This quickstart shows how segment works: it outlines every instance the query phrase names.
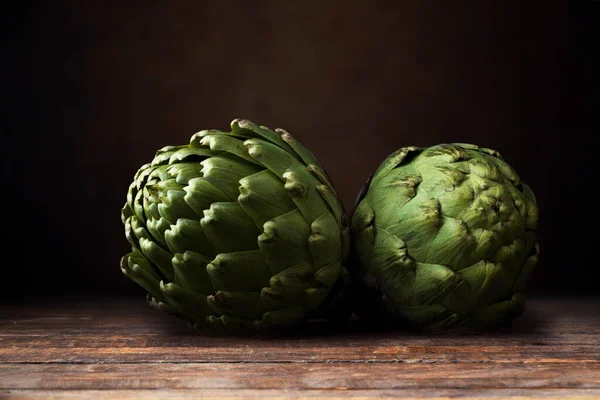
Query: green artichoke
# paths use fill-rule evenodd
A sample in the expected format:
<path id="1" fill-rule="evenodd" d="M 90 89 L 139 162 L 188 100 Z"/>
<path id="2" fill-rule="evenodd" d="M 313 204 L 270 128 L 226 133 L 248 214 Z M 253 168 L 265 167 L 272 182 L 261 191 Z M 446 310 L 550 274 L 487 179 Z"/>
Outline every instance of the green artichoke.
<path id="1" fill-rule="evenodd" d="M 230 133 L 207 129 L 193 135 L 189 145 L 164 147 L 157 152 L 152 162 L 141 166 L 130 186 L 122 215 L 126 236 L 133 250 L 121 259 L 122 272 L 146 290 L 151 304 L 177 315 L 202 330 L 215 333 L 248 334 L 292 327 L 308 319 L 347 315 L 335 308 L 344 308 L 348 276 L 344 264 L 349 251 L 349 234 L 348 221 L 331 181 L 314 156 L 288 133 L 280 129 L 274 131 L 246 120 L 233 120 Z"/>
<path id="2" fill-rule="evenodd" d="M 521 182 L 515 170 L 504 161 L 498 152 L 468 144 L 441 144 L 429 148 L 407 147 L 394 152 L 381 164 L 359 195 L 351 223 L 353 250 L 356 260 L 355 275 L 361 284 L 359 304 L 370 304 L 361 312 L 363 316 L 379 315 L 389 321 L 403 324 L 415 329 L 437 330 L 454 326 L 485 327 L 496 326 L 520 315 L 523 311 L 525 299 L 524 292 L 538 257 L 536 238 L 538 212 L 534 195 L 528 186 Z"/>

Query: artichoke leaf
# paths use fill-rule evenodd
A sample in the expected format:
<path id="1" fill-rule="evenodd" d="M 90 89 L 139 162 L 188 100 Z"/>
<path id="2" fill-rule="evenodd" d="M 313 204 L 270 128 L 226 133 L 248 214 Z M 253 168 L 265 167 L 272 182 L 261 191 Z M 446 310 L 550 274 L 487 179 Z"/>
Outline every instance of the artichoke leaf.
<path id="1" fill-rule="evenodd" d="M 264 126 L 259 126 L 251 121 L 240 119 L 236 119 L 231 122 L 232 133 L 237 133 L 241 132 L 246 135 L 249 131 L 251 136 L 259 138 L 259 140 L 270 142 L 276 146 L 282 149 L 288 154 L 293 155 L 294 151 L 289 144 L 282 139 L 280 134 Z"/>
<path id="2" fill-rule="evenodd" d="M 435 238 L 440 234 L 444 219 L 440 211 L 440 203 L 435 199 L 423 199 L 424 195 L 420 192 L 417 199 L 396 210 L 394 214 L 381 215 L 377 214 L 376 218 L 383 221 L 378 225 L 379 229 L 384 229 L 397 237 L 401 237 L 409 250 L 409 255 L 415 259 L 425 260 Z"/>
<path id="3" fill-rule="evenodd" d="M 519 293 L 515 293 L 507 300 L 497 302 L 480 309 L 472 316 L 472 321 L 476 321 L 477 324 L 486 325 L 497 325 L 501 323 L 505 320 L 514 318 L 520 316 L 524 310 L 525 298 Z M 467 326 L 471 321 L 466 321 Z"/>
<path id="4" fill-rule="evenodd" d="M 172 261 L 174 272 L 174 282 L 184 289 L 205 295 L 210 295 L 216 293 L 210 277 L 207 271 L 207 266 L 213 259 L 191 251 L 184 252 L 175 254 Z"/>
<path id="5" fill-rule="evenodd" d="M 389 266 L 394 265 L 400 268 L 414 270 L 415 266 L 413 260 L 409 257 L 405 243 L 399 238 L 383 229 L 377 229 L 375 236 L 374 235 L 373 251 L 370 257 L 360 260 L 368 265 L 368 270 L 374 274 L 378 274 Z"/>
<path id="6" fill-rule="evenodd" d="M 319 269 L 314 273 L 314 277 L 322 284 L 329 288 L 333 288 L 337 282 L 342 267 L 340 258 L 339 257 Z"/>
<path id="7" fill-rule="evenodd" d="M 165 196 L 161 196 L 161 201 L 158 205 L 158 211 L 161 217 L 164 218 L 172 224 L 175 224 L 179 218 L 195 219 L 199 219 L 199 215 L 191 208 L 185 200 L 186 192 L 183 190 L 168 190 Z"/>
<path id="8" fill-rule="evenodd" d="M 328 207 L 330 211 L 334 216 L 339 228 L 342 229 L 348 226 L 347 218 L 344 212 L 343 206 L 337 197 L 334 190 L 330 187 L 322 184 L 316 185 L 316 190 L 323 199 Z"/>
<path id="9" fill-rule="evenodd" d="M 132 208 L 129 203 L 125 203 L 121 210 L 121 220 L 124 226 L 127 220 L 127 219 L 135 215 Z"/>
<path id="10" fill-rule="evenodd" d="M 475 258 L 474 256 L 477 245 L 474 235 L 469 231 L 467 225 L 462 221 L 454 218 L 444 217 L 439 233 L 433 239 L 423 259 L 425 263 L 434 264 L 440 264 L 448 266 L 454 270 L 459 270 L 473 264 Z"/>
<path id="11" fill-rule="evenodd" d="M 168 160 L 168 165 L 181 165 L 186 163 L 192 160 L 201 160 L 218 154 L 208 149 L 204 148 L 197 148 L 185 146 L 173 152 L 172 152 Z M 169 167 L 169 172 L 171 169 Z"/>
<path id="12" fill-rule="evenodd" d="M 257 165 L 247 162 L 240 158 L 230 154 L 224 153 L 201 161 L 203 178 L 208 181 L 223 191 L 228 196 L 229 200 L 233 200 L 237 199 L 239 192 L 238 193 L 239 181 L 244 177 L 253 174 L 261 170 Z"/>
<path id="13" fill-rule="evenodd" d="M 216 255 L 215 250 L 209 241 L 199 220 L 195 219 L 179 218 L 176 224 L 169 226 L 169 229 L 164 232 L 164 236 L 167 246 L 171 253 L 183 253 L 188 250 L 207 256 L 212 256 Z"/>
<path id="14" fill-rule="evenodd" d="M 157 150 L 151 164 L 154 167 L 163 165 L 168 163 L 172 155 L 179 150 L 185 149 L 189 146 L 183 145 L 179 145 L 177 146 L 165 146 L 161 149 Z"/>
<path id="15" fill-rule="evenodd" d="M 418 326 L 429 326 L 441 320 L 446 320 L 453 317 L 453 313 L 441 304 L 429 304 L 431 305 L 413 306 L 404 306 L 396 307 L 394 311 L 400 318 L 410 322 L 410 324 Z"/>
<path id="16" fill-rule="evenodd" d="M 202 227 L 210 243 L 214 248 L 217 253 L 228 253 L 258 249 L 257 238 L 259 231 L 250 217 L 244 211 L 238 203 L 228 202 L 217 202 L 211 204 L 210 208 L 204 211 L 204 216 L 200 221 Z M 234 236 L 237 240 L 231 240 Z"/>
<path id="17" fill-rule="evenodd" d="M 230 315 L 215 316 L 211 315 L 204 320 L 202 324 L 193 325 L 198 329 L 224 335 L 230 335 L 245 336 L 260 331 L 256 320 L 249 318 L 243 318 Z"/>
<path id="18" fill-rule="evenodd" d="M 213 287 L 217 290 L 235 292 L 249 292 L 254 291 L 259 294 L 263 287 L 268 287 L 271 277 L 268 266 L 263 259 L 262 255 L 259 250 L 230 253 L 220 253 L 208 264 L 206 268 L 212 282 Z"/>
<path id="19" fill-rule="evenodd" d="M 340 231 L 334 216 L 328 212 L 324 212 L 311 223 L 311 233 L 308 239 L 308 247 L 312 256 L 315 270 L 319 269 L 337 259 L 338 259 L 342 251 L 342 245 Z"/>
<path id="20" fill-rule="evenodd" d="M 159 286 L 160 278 L 151 265 L 136 251 L 124 256 L 121 260 L 121 270 L 124 275 L 131 279 L 142 287 L 153 296 L 163 301 L 165 301 Z"/>
<path id="21" fill-rule="evenodd" d="M 164 218 L 155 219 L 151 217 L 146 222 L 146 226 L 147 230 L 151 235 L 153 240 L 157 242 L 161 247 L 166 248 L 168 247 L 167 243 L 165 239 L 165 234 L 168 229 L 170 229 L 171 225 L 168 221 Z"/>
<path id="22" fill-rule="evenodd" d="M 200 176 L 202 167 L 200 162 L 187 162 L 185 163 L 181 163 L 175 164 L 169 167 L 168 171 L 169 175 L 173 177 L 176 184 L 183 188 L 188 185 L 190 180 L 196 178 Z"/>
<path id="23" fill-rule="evenodd" d="M 260 292 L 243 292 L 219 291 L 214 295 L 209 296 L 207 300 L 212 306 L 219 309 L 221 313 L 230 316 L 234 316 L 258 319 L 260 319 L 267 310 L 262 303 Z"/>
<path id="24" fill-rule="evenodd" d="M 213 202 L 224 202 L 232 200 L 223 191 L 201 176 L 190 180 L 184 190 L 186 193 L 184 200 L 195 213 L 199 216 L 204 216 L 204 210 L 208 209 Z"/>
<path id="25" fill-rule="evenodd" d="M 314 269 L 312 263 L 306 261 L 296 265 L 292 266 L 285 269 L 271 277 L 269 281 L 269 286 L 274 290 L 282 294 L 290 294 L 297 293 L 306 287 L 307 283 L 312 281 L 315 276 Z"/>
<path id="26" fill-rule="evenodd" d="M 172 255 L 163 249 L 153 241 L 145 238 L 140 238 L 139 241 L 141 251 L 143 255 L 155 265 L 157 266 L 163 276 L 171 283 L 174 279 L 173 267 L 171 263 Z"/>
<path id="27" fill-rule="evenodd" d="M 245 177 L 240 180 L 239 195 L 238 200 L 239 204 L 252 219 L 262 233 L 263 227 L 267 221 L 276 217 L 294 210 L 297 207 L 284 188 L 281 180 L 269 170 L 264 170 L 259 172 Z"/>
<path id="28" fill-rule="evenodd" d="M 133 248 L 141 250 L 139 243 L 139 239 L 143 237 L 149 240 L 150 236 L 146 230 L 139 222 L 135 216 L 133 216 L 128 218 L 125 222 L 125 234 L 126 238 Z"/>
<path id="29" fill-rule="evenodd" d="M 316 179 L 310 174 L 305 166 L 297 165 L 286 170 L 283 174 L 285 181 L 284 187 L 298 208 L 302 213 L 308 224 L 312 224 L 319 216 L 329 210 L 328 205 L 316 190 L 318 183 Z"/>
<path id="30" fill-rule="evenodd" d="M 263 166 L 250 156 L 243 140 L 235 137 L 221 134 L 210 134 L 203 137 L 200 142 L 202 145 L 209 146 L 211 150 L 230 153 L 250 163 L 255 164 L 260 167 Z"/>
<path id="31" fill-rule="evenodd" d="M 270 267 L 271 274 L 274 275 L 286 268 L 300 263 L 304 261 L 312 262 L 312 258 L 308 246 L 308 238 L 311 232 L 309 226 L 306 222 L 302 214 L 297 208 L 287 213 L 274 218 L 266 222 L 263 228 L 263 232 L 258 238 L 258 245 L 264 259 Z"/>
<path id="32" fill-rule="evenodd" d="M 379 180 L 386 176 L 391 171 L 401 166 L 405 166 L 413 161 L 411 160 L 419 154 L 424 148 L 413 146 L 402 148 L 391 154 L 382 162 L 371 178 L 369 184 L 369 188 L 372 186 L 376 188 L 379 186 Z"/>
<path id="33" fill-rule="evenodd" d="M 399 260 L 382 269 L 377 279 L 378 286 L 381 292 L 387 294 L 397 305 L 408 305 L 413 306 L 434 304 L 440 299 L 442 299 L 456 287 L 460 282 L 460 278 L 450 269 L 442 265 L 419 263 L 412 263 L 408 264 Z"/>
<path id="34" fill-rule="evenodd" d="M 538 261 L 539 247 L 536 243 L 533 249 L 533 253 L 526 259 L 513 285 L 513 290 L 516 292 L 524 292 L 531 278 L 532 273 L 534 268 Z"/>
<path id="35" fill-rule="evenodd" d="M 244 144 L 247 148 L 248 154 L 259 163 L 270 170 L 277 176 L 283 179 L 283 175 L 286 170 L 293 167 L 302 165 L 294 156 L 283 149 L 273 144 L 261 139 L 249 139 L 244 142 Z"/>
<path id="36" fill-rule="evenodd" d="M 242 139 L 246 139 L 258 137 L 258 135 L 250 131 L 242 131 L 238 129 L 234 131 L 226 132 L 215 129 L 206 129 L 198 132 L 193 135 L 190 140 L 190 147 L 205 147 L 207 146 L 201 143 L 203 138 L 207 136 L 229 136 L 235 138 Z"/>
<path id="37" fill-rule="evenodd" d="M 207 296 L 184 289 L 174 283 L 165 283 L 161 281 L 160 288 L 167 303 L 180 313 L 184 315 L 189 321 L 202 321 L 209 315 L 221 315 L 220 310 L 207 301 Z"/>
<path id="38" fill-rule="evenodd" d="M 511 277 L 511 273 L 501 264 L 496 264 L 485 260 L 481 260 L 475 264 L 458 272 L 459 276 L 466 282 L 470 293 L 469 299 L 473 309 L 489 305 L 499 299 L 504 298 L 510 293 L 514 281 Z"/>

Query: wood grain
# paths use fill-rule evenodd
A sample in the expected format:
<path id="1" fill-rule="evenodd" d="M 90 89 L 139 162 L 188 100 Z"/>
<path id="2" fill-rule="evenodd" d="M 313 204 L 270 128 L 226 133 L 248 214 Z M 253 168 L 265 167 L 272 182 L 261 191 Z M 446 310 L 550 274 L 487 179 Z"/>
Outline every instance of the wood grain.
<path id="1" fill-rule="evenodd" d="M 316 399 L 339 400 L 351 398 L 357 400 L 376 399 L 380 400 L 401 398 L 405 400 L 422 399 L 428 399 L 447 400 L 460 398 L 475 399 L 496 399 L 531 400 L 552 399 L 597 400 L 600 396 L 600 390 L 592 389 L 520 389 L 405 389 L 401 391 L 395 390 L 365 390 L 352 392 L 335 390 L 246 390 L 228 389 L 224 390 L 204 389 L 200 391 L 193 391 L 185 389 L 130 390 L 15 390 L 0 392 L 0 398 L 9 398 L 13 400 L 53 400 L 57 399 L 96 400 L 117 399 L 121 400 L 178 399 L 185 400 L 194 399 L 217 399 L 221 400 L 258 399 L 272 400 L 295 399 L 318 400 Z"/>
<path id="2" fill-rule="evenodd" d="M 358 322 L 341 326 L 315 323 L 288 337 L 254 338 L 208 337 L 193 331 L 177 319 L 151 310 L 139 299 L 127 300 L 122 299 L 102 302 L 88 301 L 36 304 L 0 308 L 0 398 L 125 398 L 238 398 L 390 398 L 401 394 L 403 398 L 452 397 L 483 398 L 600 398 L 600 299 L 535 299 L 530 302 L 526 314 L 511 327 L 495 332 L 417 335 L 404 332 L 377 331 Z"/>
<path id="3" fill-rule="evenodd" d="M 281 388 L 303 390 L 317 389 L 344 390 L 422 388 L 539 388 L 548 387 L 579 388 L 600 388 L 600 364 L 565 365 L 560 363 L 548 363 L 543 365 L 513 363 L 493 366 L 482 364 L 442 364 L 433 366 L 420 364 L 289 364 L 273 363 L 251 364 L 244 363 L 164 364 L 87 364 L 83 365 L 53 364 L 0 365 L 0 386 L 7 389 L 26 389 L 34 387 L 44 389 L 158 389 L 162 388 L 185 389 L 277 389 Z"/>

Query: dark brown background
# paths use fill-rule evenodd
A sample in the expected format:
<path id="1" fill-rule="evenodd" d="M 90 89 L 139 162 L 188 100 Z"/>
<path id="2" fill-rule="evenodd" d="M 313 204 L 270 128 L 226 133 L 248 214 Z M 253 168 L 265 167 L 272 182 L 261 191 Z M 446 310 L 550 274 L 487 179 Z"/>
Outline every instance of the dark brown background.
<path id="1" fill-rule="evenodd" d="M 598 179 L 598 164 L 591 138 L 597 131 L 593 123 L 598 82 L 591 56 L 599 48 L 592 38 L 592 2 L 470 2 L 468 7 L 455 2 L 391 1 L 272 1 L 65 1 L 22 3 L 7 10 L 3 26 L 5 55 L 2 69 L 6 140 L 2 155 L 4 176 L 3 197 L 5 245 L 3 294 L 18 298 L 39 294 L 124 293 L 142 294 L 142 290 L 120 275 L 119 258 L 128 250 L 119 215 L 129 183 L 137 167 L 151 159 L 155 150 L 165 145 L 186 143 L 194 132 L 207 128 L 227 129 L 232 118 L 241 117 L 272 127 L 285 127 L 315 153 L 331 176 L 349 213 L 361 185 L 388 153 L 404 145 L 431 145 L 442 142 L 471 142 L 499 150 L 537 194 L 541 213 L 540 234 L 543 255 L 531 290 L 549 292 L 598 292 L 600 268 L 596 259 L 598 202 L 592 191 Z"/>

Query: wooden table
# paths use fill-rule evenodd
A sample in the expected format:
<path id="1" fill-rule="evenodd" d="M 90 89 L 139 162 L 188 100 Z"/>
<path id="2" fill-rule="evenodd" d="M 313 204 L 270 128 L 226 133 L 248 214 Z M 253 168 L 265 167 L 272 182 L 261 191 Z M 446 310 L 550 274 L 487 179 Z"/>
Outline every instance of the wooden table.
<path id="1" fill-rule="evenodd" d="M 272 339 L 207 337 L 190 330 L 185 323 L 148 308 L 142 298 L 125 300 L 49 302 L 18 306 L 0 306 L 0 398 L 21 399 L 44 398 L 86 399 L 215 398 L 275 399 L 292 398 L 449 398 L 549 398 L 600 399 L 600 299 L 534 299 L 530 301 L 526 315 L 501 333 L 414 335 L 403 332 L 377 332 L 359 323 L 337 329 L 321 324 L 313 324 L 294 337 Z"/>

